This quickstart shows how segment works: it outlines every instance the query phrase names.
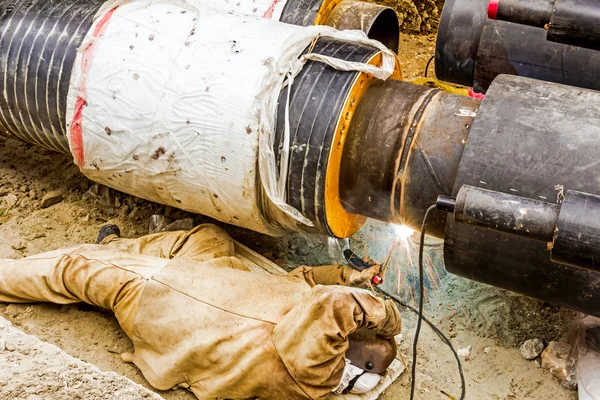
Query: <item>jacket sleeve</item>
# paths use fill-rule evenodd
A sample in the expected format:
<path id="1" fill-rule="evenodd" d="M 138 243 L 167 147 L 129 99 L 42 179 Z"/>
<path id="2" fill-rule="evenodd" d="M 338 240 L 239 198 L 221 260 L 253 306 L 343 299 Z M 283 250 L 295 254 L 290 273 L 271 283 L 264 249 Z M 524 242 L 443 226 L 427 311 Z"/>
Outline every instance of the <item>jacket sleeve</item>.
<path id="1" fill-rule="evenodd" d="M 300 266 L 292 271 L 287 275 L 301 279 L 313 287 L 317 285 L 333 285 L 350 286 L 350 276 L 352 272 L 352 268 L 342 265 L 329 265 L 325 266 L 312 267 L 306 266 Z"/>
<path id="2" fill-rule="evenodd" d="M 315 399 L 325 398 L 337 385 L 341 379 L 345 363 L 344 358 L 348 345 L 348 336 L 359 329 L 371 329 L 385 337 L 393 337 L 401 332 L 401 320 L 398 308 L 390 301 L 384 301 L 366 290 L 337 286 L 325 286 L 317 285 L 309 292 L 305 294 L 301 302 L 290 311 L 275 327 L 273 335 L 274 344 L 282 360 L 290 373 L 301 387 Z"/>

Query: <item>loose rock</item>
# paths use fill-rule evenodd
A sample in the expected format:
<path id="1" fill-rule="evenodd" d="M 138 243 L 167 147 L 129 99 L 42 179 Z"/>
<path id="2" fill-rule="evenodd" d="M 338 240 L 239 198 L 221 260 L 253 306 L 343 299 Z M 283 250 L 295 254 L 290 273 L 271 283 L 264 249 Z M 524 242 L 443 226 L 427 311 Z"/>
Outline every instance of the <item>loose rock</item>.
<path id="1" fill-rule="evenodd" d="M 166 226 L 165 230 L 168 231 L 182 231 L 180 230 L 187 231 L 193 229 L 194 225 L 193 219 L 189 218 L 185 218 L 187 219 L 176 220 L 178 221 L 173 222 Z"/>
<path id="2" fill-rule="evenodd" d="M 14 344 L 13 344 L 9 342 L 7 343 L 5 343 L 5 348 L 6 350 L 11 352 L 15 350 L 15 348 Z"/>
<path id="3" fill-rule="evenodd" d="M 11 245 L 11 248 L 15 250 L 22 250 L 26 248 L 27 247 L 27 243 L 23 241 L 22 241 L 15 244 Z"/>
<path id="4" fill-rule="evenodd" d="M 552 341 L 545 350 L 541 354 L 542 367 L 554 375 L 564 386 L 569 387 L 572 385 L 573 378 L 568 364 L 569 356 L 571 351 L 571 347 L 569 344 L 562 342 Z"/>
<path id="5" fill-rule="evenodd" d="M 7 209 L 10 209 L 16 206 L 18 202 L 18 200 L 17 196 L 11 193 L 9 193 L 3 198 L 2 203 L 3 207 Z"/>
<path id="6" fill-rule="evenodd" d="M 464 348 L 459 348 L 457 351 L 458 356 L 467 359 L 469 359 L 472 346 L 468 346 Z"/>
<path id="7" fill-rule="evenodd" d="M 63 194 L 59 191 L 50 191 L 43 197 L 40 204 L 41 208 L 46 208 L 56 204 L 62 201 L 63 199 Z"/>
<path id="8" fill-rule="evenodd" d="M 20 206 L 20 207 L 25 208 L 31 207 L 32 201 L 30 198 L 26 197 L 21 201 Z"/>
<path id="9" fill-rule="evenodd" d="M 541 354 L 544 349 L 544 343 L 539 339 L 529 339 L 522 344 L 520 348 L 521 355 L 528 360 L 533 360 Z"/>

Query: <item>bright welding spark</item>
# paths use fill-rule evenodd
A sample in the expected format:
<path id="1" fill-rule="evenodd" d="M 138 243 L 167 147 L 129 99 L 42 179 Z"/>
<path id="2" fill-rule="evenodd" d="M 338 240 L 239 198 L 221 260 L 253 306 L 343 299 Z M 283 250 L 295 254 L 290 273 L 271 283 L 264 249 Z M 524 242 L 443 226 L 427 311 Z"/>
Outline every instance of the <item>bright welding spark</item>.
<path id="1" fill-rule="evenodd" d="M 394 225 L 394 231 L 399 239 L 403 239 L 407 238 L 411 236 L 415 233 L 415 231 L 409 227 L 405 225 Z"/>

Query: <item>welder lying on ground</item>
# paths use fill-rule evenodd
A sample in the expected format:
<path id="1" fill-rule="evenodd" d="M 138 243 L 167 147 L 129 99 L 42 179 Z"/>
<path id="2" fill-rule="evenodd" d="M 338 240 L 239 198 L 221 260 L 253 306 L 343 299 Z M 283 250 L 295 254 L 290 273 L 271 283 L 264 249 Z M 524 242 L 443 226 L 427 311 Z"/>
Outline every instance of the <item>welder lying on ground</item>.
<path id="1" fill-rule="evenodd" d="M 133 361 L 153 387 L 164 390 L 179 386 L 190 389 L 199 399 L 244 399 L 258 397 L 264 399 L 324 398 L 339 386 L 343 374 L 345 384 L 358 374 L 353 364 L 368 372 L 382 373 L 396 355 L 392 337 L 401 332 L 400 314 L 394 304 L 380 299 L 366 290 L 347 286 L 367 283 L 379 270 L 378 266 L 359 272 L 343 266 L 301 267 L 286 276 L 250 273 L 234 255 L 234 242 L 225 232 L 213 225 L 201 225 L 190 231 L 160 233 L 136 239 L 121 239 L 115 234 L 100 233 L 101 245 L 82 245 L 16 260 L 0 260 L 0 302 L 50 302 L 61 304 L 84 302 L 112 310 L 124 331 L 133 341 L 135 353 L 122 355 L 125 361 Z M 365 332 L 376 333 L 375 347 L 386 348 L 387 355 L 368 361 L 373 343 L 365 347 L 359 339 Z M 349 347 L 349 336 L 358 330 L 356 344 Z M 346 368 L 346 357 L 353 361 Z"/>

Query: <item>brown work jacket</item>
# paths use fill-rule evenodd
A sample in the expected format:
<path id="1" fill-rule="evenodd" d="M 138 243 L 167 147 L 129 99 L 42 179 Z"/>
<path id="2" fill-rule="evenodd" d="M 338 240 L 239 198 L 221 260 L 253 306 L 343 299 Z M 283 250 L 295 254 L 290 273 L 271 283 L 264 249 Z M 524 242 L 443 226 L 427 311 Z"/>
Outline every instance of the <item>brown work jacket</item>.
<path id="1" fill-rule="evenodd" d="M 233 254 L 233 247 L 220 229 L 205 225 L 187 233 L 184 241 L 198 249 L 209 240 L 213 248 L 190 258 L 173 256 L 178 252 L 185 253 L 185 247 L 169 233 L 159 240 L 142 239 L 117 242 L 115 246 L 85 245 L 18 260 L 0 260 L 0 301 L 13 302 L 48 301 L 62 304 L 83 301 L 113 310 L 124 331 L 132 339 L 135 349 L 133 360 L 153 387 L 164 390 L 179 386 L 189 389 L 200 399 L 323 399 L 340 383 L 349 334 L 360 328 L 372 329 L 389 338 L 400 332 L 400 318 L 397 308 L 366 290 L 342 286 L 318 285 L 320 275 L 305 267 L 288 276 L 266 275 L 249 272 Z M 330 279 L 342 267 L 332 266 L 320 271 Z M 214 251 L 214 235 L 220 235 L 220 250 Z"/>

